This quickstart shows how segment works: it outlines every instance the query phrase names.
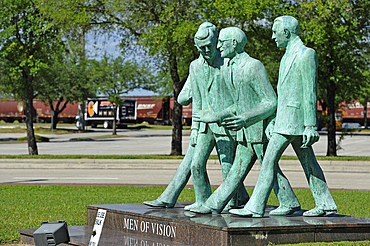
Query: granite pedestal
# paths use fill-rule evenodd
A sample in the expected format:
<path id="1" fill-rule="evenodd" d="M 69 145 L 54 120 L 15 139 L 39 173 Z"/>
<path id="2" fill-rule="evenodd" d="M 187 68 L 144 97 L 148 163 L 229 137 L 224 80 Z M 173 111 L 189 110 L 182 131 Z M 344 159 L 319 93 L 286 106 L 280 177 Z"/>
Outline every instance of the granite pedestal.
<path id="1" fill-rule="evenodd" d="M 151 208 L 143 204 L 119 204 L 97 205 L 87 205 L 87 225 L 80 227 L 69 227 L 71 240 L 68 245 L 88 245 L 98 209 L 106 209 L 107 213 L 99 245 L 136 245 L 140 246 L 179 245 L 217 245 L 221 246 L 232 245 L 265 245 L 270 242 L 276 244 L 310 242 L 355 241 L 370 240 L 370 219 L 340 215 L 333 215 L 325 217 L 303 217 L 303 210 L 288 216 L 268 216 L 268 212 L 276 207 L 267 206 L 266 212 L 263 218 L 244 218 L 225 213 L 214 215 L 210 214 L 202 215 L 184 211 L 183 207 L 191 203 L 177 203 L 174 208 L 168 209 Z M 32 243 L 32 233 L 34 229 L 20 230 L 21 238 L 24 242 Z"/>

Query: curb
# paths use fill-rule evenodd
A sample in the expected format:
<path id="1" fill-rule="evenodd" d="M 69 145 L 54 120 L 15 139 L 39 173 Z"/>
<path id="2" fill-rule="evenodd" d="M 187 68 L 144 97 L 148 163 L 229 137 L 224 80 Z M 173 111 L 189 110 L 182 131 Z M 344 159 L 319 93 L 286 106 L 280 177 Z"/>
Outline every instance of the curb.
<path id="1" fill-rule="evenodd" d="M 163 170 L 177 169 L 178 165 L 181 163 L 182 159 L 0 159 L 0 169 L 128 169 Z M 319 163 L 324 172 L 340 172 L 347 173 L 345 172 L 358 173 L 370 173 L 370 161 L 327 161 L 321 160 Z M 301 172 L 302 168 L 298 160 L 282 160 L 278 162 L 283 171 L 297 171 Z M 221 168 L 218 160 L 208 160 L 207 165 L 207 170 L 220 170 Z M 261 169 L 258 160 L 251 170 L 258 171 Z"/>

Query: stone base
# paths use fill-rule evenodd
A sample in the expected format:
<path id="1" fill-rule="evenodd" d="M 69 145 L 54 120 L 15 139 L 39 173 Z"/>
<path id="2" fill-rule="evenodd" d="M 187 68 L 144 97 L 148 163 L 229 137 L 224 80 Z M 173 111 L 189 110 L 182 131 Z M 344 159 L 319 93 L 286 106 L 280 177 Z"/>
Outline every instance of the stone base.
<path id="1" fill-rule="evenodd" d="M 81 227 L 69 227 L 71 240 L 68 245 L 88 245 L 98 209 L 106 209 L 107 213 L 99 245 L 137 245 L 141 246 L 176 245 L 252 245 L 266 245 L 270 243 L 278 244 L 310 242 L 357 241 L 370 240 L 370 219 L 340 215 L 332 215 L 324 217 L 303 217 L 303 210 L 288 216 L 268 216 L 268 212 L 276 207 L 268 206 L 263 218 L 246 218 L 224 213 L 216 215 L 201 215 L 186 211 L 182 207 L 191 203 L 177 203 L 175 208 L 167 209 L 152 208 L 142 204 L 87 205 L 87 226 Z M 32 233 L 35 229 L 20 230 L 22 240 L 27 243 L 33 243 L 25 240 L 32 239 Z"/>

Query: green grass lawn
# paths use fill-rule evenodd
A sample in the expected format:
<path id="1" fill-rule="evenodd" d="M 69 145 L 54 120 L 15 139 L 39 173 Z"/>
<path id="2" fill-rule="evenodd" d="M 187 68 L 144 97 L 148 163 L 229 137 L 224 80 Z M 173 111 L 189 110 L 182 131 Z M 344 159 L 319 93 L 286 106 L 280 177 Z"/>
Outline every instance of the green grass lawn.
<path id="1" fill-rule="evenodd" d="M 145 187 L 123 186 L 44 186 L 22 185 L 2 185 L 0 188 L 0 215 L 1 219 L 0 228 L 0 244 L 15 242 L 19 241 L 18 229 L 38 228 L 43 220 L 53 222 L 60 220 L 65 220 L 69 226 L 86 225 L 86 210 L 85 205 L 93 204 L 140 203 L 146 200 L 152 200 L 158 197 L 165 187 Z M 370 200 L 370 192 L 366 191 L 332 191 L 333 196 L 338 206 L 338 213 L 347 215 L 370 218 L 369 202 Z M 302 205 L 302 209 L 310 209 L 314 207 L 313 199 L 310 190 L 294 190 Z M 178 201 L 194 201 L 194 193 L 192 188 L 185 188 L 181 194 Z M 369 245 L 370 242 L 356 242 L 356 244 L 344 242 L 340 244 L 304 244 L 307 245 Z M 279 205 L 275 195 L 271 195 L 267 204 L 274 205 Z M 251 188 L 247 192 L 252 193 Z"/>

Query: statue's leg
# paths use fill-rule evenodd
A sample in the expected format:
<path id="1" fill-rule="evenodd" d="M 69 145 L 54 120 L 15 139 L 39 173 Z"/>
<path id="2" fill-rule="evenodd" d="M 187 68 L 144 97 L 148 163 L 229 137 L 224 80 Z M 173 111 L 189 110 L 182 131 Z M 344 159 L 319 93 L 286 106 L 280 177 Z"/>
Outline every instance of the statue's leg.
<path id="1" fill-rule="evenodd" d="M 222 170 L 223 178 L 223 180 L 225 180 L 234 162 L 237 144 L 238 144 L 233 137 L 229 136 L 226 136 L 215 134 L 216 142 L 216 148 L 220 162 Z M 238 203 L 240 203 L 244 204 L 248 201 L 249 197 L 244 186 L 240 185 L 238 189 L 234 199 L 229 202 L 231 203 L 227 206 L 230 207 L 234 207 L 238 205 Z"/>
<path id="2" fill-rule="evenodd" d="M 143 203 L 150 206 L 161 207 L 173 207 L 175 204 L 181 192 L 186 185 L 190 177 L 191 173 L 191 163 L 193 156 L 195 148 L 189 144 L 189 146 L 183 160 L 178 167 L 174 175 L 166 188 L 162 193 L 156 200 L 152 201 L 146 201 Z"/>
<path id="3" fill-rule="evenodd" d="M 286 215 L 291 214 L 296 211 L 300 210 L 300 204 L 288 180 L 281 170 L 279 166 L 277 166 L 276 178 L 273 184 L 273 188 L 274 192 L 278 199 L 280 204 L 279 208 L 274 210 L 274 212 L 270 212 L 270 215 Z M 258 144 L 253 144 L 253 147 L 256 153 L 261 164 L 263 161 L 265 150 L 266 152 L 267 143 L 260 143 Z"/>
<path id="4" fill-rule="evenodd" d="M 220 213 L 226 205 L 231 198 L 237 193 L 241 186 L 244 187 L 243 182 L 247 174 L 248 174 L 256 160 L 256 156 L 251 145 L 244 142 L 239 142 L 236 153 L 234 162 L 226 178 L 220 186 L 218 187 L 204 204 L 204 206 L 209 208 L 215 213 Z"/>
<path id="5" fill-rule="evenodd" d="M 243 209 L 239 210 L 230 210 L 231 213 L 242 215 L 245 215 L 246 211 L 251 215 L 262 216 L 264 212 L 266 204 L 276 178 L 276 171 L 280 157 L 290 142 L 288 137 L 280 134 L 274 133 L 269 142 L 263 159 L 261 168 L 259 176 L 255 187 L 252 195 L 250 199 Z"/>
<path id="6" fill-rule="evenodd" d="M 215 140 L 212 132 L 208 129 L 205 133 L 199 133 L 197 144 L 194 151 L 193 159 L 191 163 L 191 172 L 192 178 L 195 194 L 196 200 L 196 204 L 193 206 L 185 207 L 187 210 L 195 206 L 200 206 L 205 202 L 212 193 L 208 176 L 206 168 L 206 164 L 210 154 L 212 150 L 215 145 Z"/>
<path id="7" fill-rule="evenodd" d="M 300 161 L 305 173 L 308 182 L 315 202 L 316 207 L 315 208 L 317 213 L 322 213 L 317 216 L 334 213 L 337 211 L 337 207 L 328 187 L 325 179 L 324 174 L 320 166 L 317 161 L 311 146 L 307 148 L 299 148 L 302 144 L 302 136 L 296 137 L 292 143 L 293 148 L 297 155 Z M 314 214 L 311 216 L 315 216 Z"/>

